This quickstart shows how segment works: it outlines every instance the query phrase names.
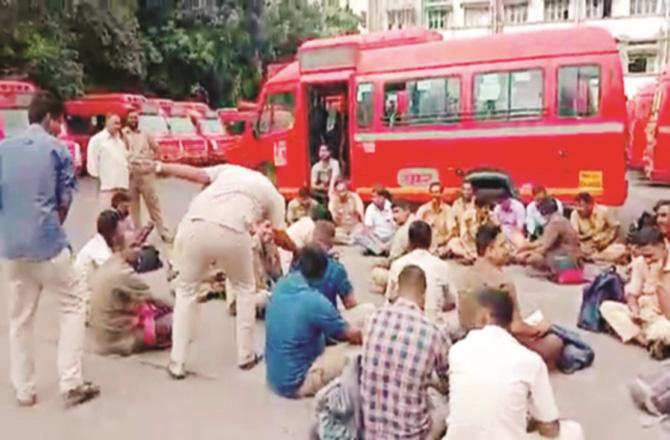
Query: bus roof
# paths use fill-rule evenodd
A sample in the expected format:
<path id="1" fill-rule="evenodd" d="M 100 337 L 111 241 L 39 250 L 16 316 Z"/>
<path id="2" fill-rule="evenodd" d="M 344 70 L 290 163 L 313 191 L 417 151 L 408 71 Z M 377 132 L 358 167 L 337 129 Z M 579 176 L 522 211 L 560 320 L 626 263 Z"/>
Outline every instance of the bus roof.
<path id="1" fill-rule="evenodd" d="M 606 30 L 592 27 L 584 27 L 559 30 L 548 30 L 532 32 L 501 34 L 475 38 L 426 43 L 414 46 L 410 50 L 400 47 L 396 47 L 362 52 L 357 71 L 362 74 L 456 65 L 478 64 L 517 59 L 529 59 L 602 53 L 618 53 L 616 41 Z"/>
<path id="2" fill-rule="evenodd" d="M 312 40 L 304 43 L 300 46 L 299 51 L 325 48 L 351 44 L 359 46 L 362 49 L 372 49 L 377 48 L 420 43 L 432 41 L 440 41 L 443 39 L 442 35 L 438 32 L 420 28 L 408 28 L 410 29 L 395 30 L 380 32 L 376 32 L 365 34 L 356 34 L 344 36 Z"/>

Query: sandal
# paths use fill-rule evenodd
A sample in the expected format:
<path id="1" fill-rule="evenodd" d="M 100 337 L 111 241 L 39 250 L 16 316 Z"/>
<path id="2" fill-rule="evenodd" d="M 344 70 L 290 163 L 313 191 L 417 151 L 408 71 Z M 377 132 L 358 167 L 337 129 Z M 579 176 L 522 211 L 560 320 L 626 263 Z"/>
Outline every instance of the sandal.
<path id="1" fill-rule="evenodd" d="M 240 369 L 246 371 L 250 370 L 260 363 L 263 359 L 263 355 L 261 354 L 256 353 L 253 359 L 239 366 Z"/>
<path id="2" fill-rule="evenodd" d="M 66 408 L 70 408 L 84 403 L 89 401 L 99 396 L 100 394 L 100 388 L 94 385 L 90 382 L 84 382 L 83 384 L 75 388 L 68 391 L 64 394 L 64 403 Z"/>

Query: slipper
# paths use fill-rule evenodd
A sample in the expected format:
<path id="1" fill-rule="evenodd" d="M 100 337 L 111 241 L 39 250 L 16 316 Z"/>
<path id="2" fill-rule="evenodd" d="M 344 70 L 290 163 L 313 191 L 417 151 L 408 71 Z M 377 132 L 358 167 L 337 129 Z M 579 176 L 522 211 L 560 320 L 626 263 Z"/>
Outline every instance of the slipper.
<path id="1" fill-rule="evenodd" d="M 263 359 L 263 355 L 261 354 L 256 353 L 253 359 L 239 366 L 240 369 L 246 371 L 250 370 L 260 363 Z"/>

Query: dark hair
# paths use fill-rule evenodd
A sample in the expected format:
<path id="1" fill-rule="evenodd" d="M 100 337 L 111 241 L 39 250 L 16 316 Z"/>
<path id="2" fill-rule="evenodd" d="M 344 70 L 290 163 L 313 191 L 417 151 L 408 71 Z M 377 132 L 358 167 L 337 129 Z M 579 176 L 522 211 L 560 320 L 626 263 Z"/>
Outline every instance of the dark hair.
<path id="1" fill-rule="evenodd" d="M 130 195 L 127 190 L 117 190 L 113 195 L 111 201 L 111 205 L 114 209 L 118 209 L 118 206 L 122 203 L 131 201 Z"/>
<path id="2" fill-rule="evenodd" d="M 545 193 L 547 192 L 545 187 L 544 186 L 540 184 L 537 184 L 532 187 L 532 195 L 535 196 L 541 193 Z"/>
<path id="3" fill-rule="evenodd" d="M 429 192 L 433 187 L 438 186 L 439 186 L 441 191 L 443 190 L 443 186 L 441 182 L 439 181 L 433 181 L 429 184 L 428 188 Z"/>
<path id="4" fill-rule="evenodd" d="M 29 106 L 28 113 L 29 124 L 42 123 L 47 115 L 49 115 L 53 118 L 59 118 L 64 114 L 65 110 L 63 101 L 55 95 L 48 91 L 44 90 L 35 93 Z"/>
<path id="5" fill-rule="evenodd" d="M 662 199 L 657 202 L 653 208 L 655 213 L 657 213 L 659 209 L 665 206 L 670 206 L 670 199 Z"/>
<path id="6" fill-rule="evenodd" d="M 430 248 L 432 239 L 432 231 L 430 226 L 425 222 L 420 220 L 416 220 L 410 225 L 408 233 L 410 246 L 413 248 L 424 249 Z"/>
<path id="7" fill-rule="evenodd" d="M 298 196 L 301 197 L 307 197 L 311 196 L 309 187 L 301 187 L 298 192 Z"/>
<path id="8" fill-rule="evenodd" d="M 327 267 L 328 261 L 326 253 L 319 247 L 315 245 L 308 245 L 301 249 L 299 260 L 300 271 L 305 278 L 309 280 L 318 280 L 322 278 L 325 273 Z"/>
<path id="9" fill-rule="evenodd" d="M 659 245 L 665 243 L 665 239 L 663 234 L 658 228 L 651 226 L 645 226 L 638 230 L 631 232 L 628 237 L 628 243 L 632 245 L 640 246 Z"/>
<path id="10" fill-rule="evenodd" d="M 408 202 L 401 200 L 394 200 L 392 204 L 392 208 L 396 208 L 401 209 L 406 211 L 410 211 L 410 205 Z"/>
<path id="11" fill-rule="evenodd" d="M 475 206 L 478 208 L 490 207 L 491 206 L 491 202 L 489 198 L 485 196 L 481 195 L 477 195 L 475 199 Z"/>
<path id="12" fill-rule="evenodd" d="M 580 192 L 576 197 L 575 199 L 577 203 L 582 203 L 591 204 L 595 201 L 594 200 L 591 194 L 587 192 Z"/>
<path id="13" fill-rule="evenodd" d="M 373 187 L 372 192 L 373 195 L 380 195 L 384 197 L 386 197 L 386 194 L 390 194 L 387 189 L 383 186 L 379 184 L 378 184 Z"/>
<path id="14" fill-rule="evenodd" d="M 103 236 L 110 245 L 109 240 L 116 230 L 121 219 L 119 213 L 113 210 L 105 210 L 100 213 L 97 219 L 97 233 Z"/>
<path id="15" fill-rule="evenodd" d="M 419 266 L 413 265 L 408 265 L 403 268 L 398 277 L 398 286 L 399 290 L 404 290 L 405 287 L 416 288 L 417 284 L 418 284 L 421 290 L 425 292 L 427 283 L 425 273 Z"/>
<path id="16" fill-rule="evenodd" d="M 477 302 L 481 308 L 485 308 L 490 312 L 496 324 L 502 327 L 508 328 L 512 322 L 514 313 L 514 305 L 510 296 L 506 291 L 499 289 L 495 289 L 486 287 L 488 288 L 483 288 L 476 293 Z"/>
<path id="17" fill-rule="evenodd" d="M 327 208 L 320 204 L 313 207 L 310 212 L 310 218 L 315 222 L 320 220 L 329 221 L 333 222 L 332 215 Z"/>
<path id="18" fill-rule="evenodd" d="M 501 232 L 501 228 L 498 226 L 486 224 L 478 228 L 476 235 L 476 243 L 477 253 L 479 256 L 483 256 L 488 248 L 493 244 Z"/>
<path id="19" fill-rule="evenodd" d="M 538 202 L 537 206 L 538 210 L 542 216 L 548 216 L 558 212 L 558 205 L 556 201 L 553 197 L 545 197 Z"/>

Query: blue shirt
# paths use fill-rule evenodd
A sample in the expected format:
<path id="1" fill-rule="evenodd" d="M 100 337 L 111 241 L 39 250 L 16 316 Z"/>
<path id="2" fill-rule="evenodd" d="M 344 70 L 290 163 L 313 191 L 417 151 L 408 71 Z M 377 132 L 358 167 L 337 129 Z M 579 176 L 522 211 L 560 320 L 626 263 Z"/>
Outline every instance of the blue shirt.
<path id="1" fill-rule="evenodd" d="M 33 124 L 22 134 L 0 142 L 0 258 L 42 261 L 51 259 L 58 255 L 69 243 L 59 217 L 59 210 L 70 208 L 76 186 L 76 180 L 71 156 L 66 147 L 37 124 Z"/>
<path id="2" fill-rule="evenodd" d="M 293 272 L 279 280 L 267 305 L 265 321 L 266 325 L 266 347 L 265 352 L 268 382 L 273 391 L 285 397 L 295 397 L 296 393 L 303 383 L 309 369 L 315 360 L 324 350 L 326 338 L 341 338 L 346 329 L 347 325 L 335 307 L 321 294 L 309 285 L 300 273 Z"/>
<path id="3" fill-rule="evenodd" d="M 328 255 L 328 262 L 326 270 L 323 277 L 319 280 L 309 280 L 309 284 L 323 294 L 331 303 L 337 309 L 337 297 L 344 298 L 352 292 L 353 288 L 345 268 L 336 258 Z M 299 271 L 299 260 L 291 270 Z"/>

